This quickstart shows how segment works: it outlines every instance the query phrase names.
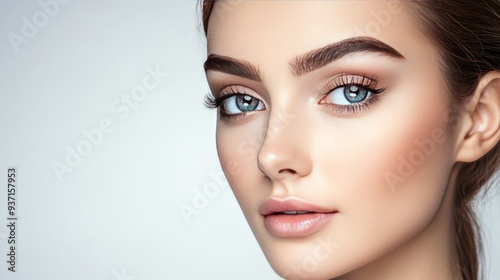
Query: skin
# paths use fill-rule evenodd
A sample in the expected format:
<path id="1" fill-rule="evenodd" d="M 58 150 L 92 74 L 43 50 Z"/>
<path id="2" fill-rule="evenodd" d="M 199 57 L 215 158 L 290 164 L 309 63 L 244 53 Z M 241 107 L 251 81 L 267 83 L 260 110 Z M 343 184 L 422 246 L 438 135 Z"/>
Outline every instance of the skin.
<path id="1" fill-rule="evenodd" d="M 235 91 L 252 96 L 262 102 L 262 109 L 227 119 L 219 118 L 217 124 L 217 149 L 222 168 L 253 232 L 271 266 L 280 276 L 291 279 L 460 279 L 453 239 L 452 206 L 455 176 L 460 166 L 459 160 L 470 161 L 481 156 L 498 142 L 498 124 L 494 124 L 486 145 L 476 145 L 463 139 L 475 138 L 477 143 L 483 143 L 480 131 L 489 126 L 477 126 L 472 113 L 481 98 L 474 99 L 468 111 L 461 116 L 464 120 L 455 134 L 436 140 L 433 133 L 448 131 L 448 103 L 444 80 L 439 67 L 437 49 L 433 42 L 424 36 L 406 6 L 400 5 L 397 13 L 391 12 L 389 22 L 375 33 L 365 28 L 375 21 L 373 12 L 388 11 L 388 1 L 241 1 L 227 9 L 229 2 L 217 1 L 208 30 L 208 54 L 214 54 L 248 63 L 258 68 L 261 82 L 215 69 L 207 69 L 207 79 L 214 97 L 220 97 L 231 86 Z M 283 199 L 291 197 L 338 212 L 324 228 L 308 236 L 288 238 L 276 236 L 266 228 L 259 206 L 269 198 Z M 396 58 L 385 54 L 368 51 L 352 53 L 317 69 L 299 76 L 291 70 L 290 62 L 296 57 L 336 42 L 366 35 L 389 46 L 403 56 Z M 366 75 L 377 80 L 375 87 L 385 89 L 371 105 L 350 115 L 325 104 L 333 85 L 328 81 L 340 75 L 361 76 Z M 426 140 L 432 141 L 435 148 L 418 164 L 412 164 L 412 172 L 401 177 L 401 162 L 420 150 L 417 143 Z M 388 180 L 388 174 L 399 176 L 398 182 Z M 493 89 L 498 90 L 498 75 L 489 78 L 497 84 Z M 489 111 L 497 115 L 499 108 Z"/>

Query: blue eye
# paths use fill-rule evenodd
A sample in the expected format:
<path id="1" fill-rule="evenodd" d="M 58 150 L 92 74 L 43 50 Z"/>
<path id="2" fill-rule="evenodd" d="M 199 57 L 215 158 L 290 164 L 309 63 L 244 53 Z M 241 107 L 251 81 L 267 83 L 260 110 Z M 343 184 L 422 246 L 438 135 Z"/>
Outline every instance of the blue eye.
<path id="1" fill-rule="evenodd" d="M 365 87 L 357 85 L 347 85 L 345 86 L 341 86 L 331 91 L 328 95 L 326 99 L 331 103 L 338 105 L 351 105 L 359 103 L 364 101 L 368 99 L 373 93 L 371 90 Z"/>
<path id="2" fill-rule="evenodd" d="M 262 101 L 252 96 L 244 94 L 235 94 L 228 97 L 222 101 L 222 113 L 228 115 L 235 115 L 242 114 L 254 111 L 259 111 L 264 109 L 264 105 Z"/>

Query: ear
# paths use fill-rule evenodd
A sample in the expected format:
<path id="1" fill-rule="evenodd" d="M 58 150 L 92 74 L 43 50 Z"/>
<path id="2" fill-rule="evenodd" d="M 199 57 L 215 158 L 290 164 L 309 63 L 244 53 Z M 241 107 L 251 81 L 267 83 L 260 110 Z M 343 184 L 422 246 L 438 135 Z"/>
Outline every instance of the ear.
<path id="1" fill-rule="evenodd" d="M 492 71 L 483 76 L 479 82 L 473 97 L 465 106 L 462 116 L 462 120 L 458 128 L 457 150 L 456 155 L 456 161 L 461 162 L 472 162 L 479 159 L 497 145 L 500 140 L 500 71 Z"/>

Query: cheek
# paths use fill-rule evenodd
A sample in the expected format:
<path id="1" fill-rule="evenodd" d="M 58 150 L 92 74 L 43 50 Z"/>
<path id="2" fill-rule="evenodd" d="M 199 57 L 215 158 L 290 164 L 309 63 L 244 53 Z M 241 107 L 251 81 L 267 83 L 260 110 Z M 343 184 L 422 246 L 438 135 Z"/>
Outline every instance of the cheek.
<path id="1" fill-rule="evenodd" d="M 329 141 L 322 141 L 323 156 L 318 152 L 320 172 L 327 175 L 328 189 L 324 189 L 338 204 L 344 224 L 336 239 L 343 244 L 349 244 L 347 255 L 352 255 L 354 260 L 364 255 L 367 259 L 374 258 L 413 237 L 430 223 L 440 207 L 446 188 L 450 165 L 450 148 L 448 143 L 443 141 L 447 124 L 442 112 L 446 112 L 446 102 L 439 102 L 423 111 L 422 107 L 413 105 L 416 101 L 400 101 L 396 97 L 386 103 L 367 117 L 354 120 L 344 127 L 338 126 L 336 133 L 327 132 Z"/>
<path id="2" fill-rule="evenodd" d="M 261 118 L 258 118 L 236 126 L 229 126 L 218 120 L 216 138 L 218 155 L 221 166 L 234 194 L 240 205 L 244 213 L 254 211 L 259 204 L 255 202 L 262 197 L 266 197 L 265 178 L 258 168 L 257 161 L 257 155 L 262 142 L 265 124 Z"/>
<path id="3" fill-rule="evenodd" d="M 334 124 L 335 129 L 320 129 L 322 137 L 317 134 L 316 138 L 323 140 L 317 142 L 316 152 L 318 160 L 314 166 L 321 169 L 321 173 L 329 176 L 332 182 L 337 182 L 332 187 L 340 191 L 364 193 L 394 196 L 396 191 L 402 192 L 406 189 L 402 187 L 414 183 L 415 179 L 423 180 L 421 186 L 426 188 L 430 184 L 423 184 L 428 180 L 421 175 L 443 171 L 437 167 L 445 165 L 448 145 L 444 140 L 446 136 L 446 122 L 441 112 L 446 112 L 446 104 L 436 104 L 432 111 L 415 109 L 410 106 L 389 104 L 385 107 L 394 108 L 390 110 L 379 107 L 379 111 L 387 111 L 381 114 L 376 113 L 357 120 L 348 120 L 341 124 Z M 430 176 L 428 179 L 431 180 L 437 176 Z M 439 177 L 446 175 L 442 172 Z"/>

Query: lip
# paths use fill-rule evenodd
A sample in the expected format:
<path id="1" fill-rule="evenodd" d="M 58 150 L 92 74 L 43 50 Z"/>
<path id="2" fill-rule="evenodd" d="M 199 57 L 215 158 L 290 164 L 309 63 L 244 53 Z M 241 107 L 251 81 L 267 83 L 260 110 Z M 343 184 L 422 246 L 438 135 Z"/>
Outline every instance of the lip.
<path id="1" fill-rule="evenodd" d="M 311 204 L 305 202 L 294 198 L 288 198 L 283 200 L 273 199 L 266 200 L 259 208 L 259 213 L 264 216 L 265 226 L 270 233 L 277 237 L 291 238 L 292 237 L 304 237 L 317 232 L 324 228 L 338 212 L 336 209 L 329 209 Z"/>

